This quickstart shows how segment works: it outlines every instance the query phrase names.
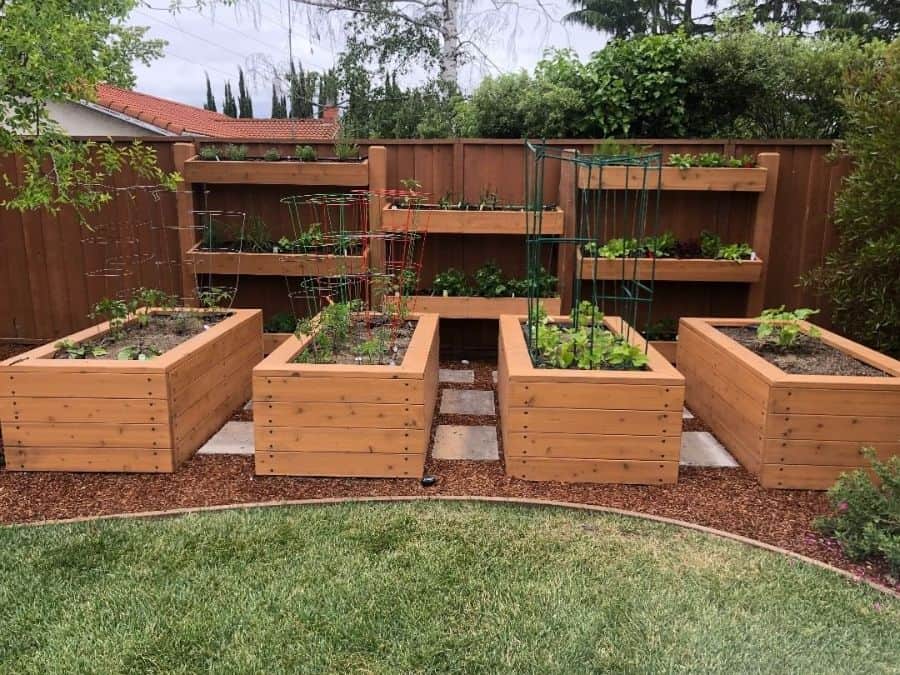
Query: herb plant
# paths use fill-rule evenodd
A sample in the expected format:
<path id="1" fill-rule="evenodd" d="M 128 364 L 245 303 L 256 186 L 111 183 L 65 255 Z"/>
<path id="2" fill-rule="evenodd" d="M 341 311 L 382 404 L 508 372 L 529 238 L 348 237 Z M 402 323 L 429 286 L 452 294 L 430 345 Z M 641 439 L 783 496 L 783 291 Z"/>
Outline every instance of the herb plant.
<path id="1" fill-rule="evenodd" d="M 297 145 L 295 148 L 295 157 L 301 161 L 308 162 L 313 162 L 317 160 L 317 154 L 315 149 L 309 145 L 302 145 L 304 146 Z"/>
<path id="2" fill-rule="evenodd" d="M 248 150 L 247 146 L 243 145 L 230 144 L 224 149 L 224 153 L 228 160 L 235 161 L 242 161 L 246 159 L 248 154 Z"/>
<path id="3" fill-rule="evenodd" d="M 806 320 L 811 316 L 816 314 L 820 311 L 804 308 L 786 312 L 784 304 L 778 308 L 766 309 L 758 318 L 757 337 L 760 341 L 772 344 L 784 350 L 790 350 L 795 346 L 799 337 L 803 332 L 800 322 Z M 821 331 L 814 326 L 810 326 L 806 334 L 813 339 L 821 336 Z"/>
<path id="4" fill-rule="evenodd" d="M 220 151 L 218 147 L 214 145 L 205 145 L 200 148 L 199 153 L 200 160 L 213 161 L 218 160 L 219 158 Z"/>
<path id="5" fill-rule="evenodd" d="M 225 287 L 213 286 L 198 289 L 198 296 L 201 306 L 207 309 L 221 309 L 227 306 L 232 302 L 235 293 L 234 289 Z"/>
<path id="6" fill-rule="evenodd" d="M 271 233 L 267 225 L 261 217 L 257 215 L 253 215 L 248 218 L 244 226 L 241 239 L 241 249 L 251 252 L 259 253 L 272 252 Z"/>
<path id="7" fill-rule="evenodd" d="M 753 251 L 749 244 L 745 243 L 739 243 L 737 244 L 730 244 L 721 246 L 716 255 L 717 259 L 736 261 L 746 260 L 752 257 Z"/>
<path id="8" fill-rule="evenodd" d="M 280 160 L 280 155 L 279 151 L 275 148 L 270 148 L 264 153 L 263 158 L 266 161 L 276 161 Z"/>
<path id="9" fill-rule="evenodd" d="M 347 139 L 343 138 L 339 138 L 334 145 L 334 152 L 338 160 L 345 161 L 359 159 L 359 149 L 358 145 Z"/>
<path id="10" fill-rule="evenodd" d="M 479 268 L 474 274 L 475 288 L 475 295 L 489 298 L 506 296 L 509 290 L 503 276 L 502 270 L 495 262 L 491 261 Z"/>
<path id="11" fill-rule="evenodd" d="M 125 301 L 118 299 L 103 298 L 94 305 L 89 317 L 93 319 L 101 318 L 109 322 L 109 334 L 113 337 L 118 337 L 121 333 L 124 326 L 129 315 L 129 308 Z"/>
<path id="12" fill-rule="evenodd" d="M 447 297 L 467 296 L 471 295 L 471 290 L 463 272 L 454 268 L 449 269 L 436 275 L 432 285 L 435 294 Z"/>

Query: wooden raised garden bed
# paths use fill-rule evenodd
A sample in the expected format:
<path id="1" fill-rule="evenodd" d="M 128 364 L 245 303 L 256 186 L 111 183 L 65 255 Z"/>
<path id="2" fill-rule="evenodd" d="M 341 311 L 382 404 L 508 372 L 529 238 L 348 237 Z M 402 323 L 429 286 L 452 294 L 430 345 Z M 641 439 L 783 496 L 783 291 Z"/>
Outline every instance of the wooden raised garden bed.
<path id="1" fill-rule="evenodd" d="M 263 332 L 263 356 L 268 356 L 284 343 L 287 339 L 291 337 L 293 333 L 267 333 Z"/>
<path id="2" fill-rule="evenodd" d="M 437 234 L 489 234 L 524 235 L 528 234 L 527 219 L 534 216 L 529 212 L 522 210 L 460 210 L 433 208 L 403 209 L 388 205 L 382 211 L 382 230 L 391 232 L 424 231 Z M 563 211 L 558 208 L 543 211 L 541 219 L 541 233 L 559 235 L 563 233 Z"/>
<path id="3" fill-rule="evenodd" d="M 291 160 L 275 161 L 251 160 L 236 161 L 228 160 L 201 160 L 197 155 L 184 162 L 183 176 L 186 183 L 227 184 L 251 184 L 321 186 L 364 187 L 368 185 L 369 179 L 368 160 L 338 162 L 325 160 L 309 162 Z"/>
<path id="4" fill-rule="evenodd" d="M 504 314 L 527 315 L 528 309 L 528 298 L 500 297 L 495 298 L 475 297 L 451 297 L 424 295 L 416 295 L 408 297 L 408 307 L 410 311 L 420 313 L 431 313 L 438 314 L 441 318 L 454 319 L 497 319 Z M 548 316 L 560 314 L 561 298 L 544 298 L 540 300 Z"/>
<path id="5" fill-rule="evenodd" d="M 676 364 L 678 342 L 674 340 L 650 340 L 649 344 L 667 360 L 674 365 Z"/>
<path id="6" fill-rule="evenodd" d="M 636 265 L 637 278 L 648 280 L 652 278 L 658 281 L 710 282 L 756 283 L 761 278 L 763 267 L 763 260 L 740 260 L 656 258 L 654 267 L 652 258 L 620 258 L 614 259 L 585 257 L 579 251 L 578 256 L 578 271 L 580 279 L 617 280 L 624 278 L 631 278 Z"/>
<path id="7" fill-rule="evenodd" d="M 304 253 L 263 253 L 201 250 L 202 243 L 196 243 L 185 255 L 185 263 L 192 266 L 195 274 L 206 274 L 302 277 L 344 274 L 359 274 L 365 270 L 367 261 L 367 249 L 358 254 L 345 256 Z"/>
<path id="8" fill-rule="evenodd" d="M 755 319 L 722 319 L 692 318 L 679 321 L 678 366 L 687 379 L 687 405 L 705 421 L 729 450 L 766 488 L 823 489 L 830 487 L 842 472 L 868 465 L 859 448 L 872 445 L 881 458 L 900 453 L 900 362 L 822 329 L 820 340 L 864 363 L 890 374 L 884 377 L 808 375 L 788 374 L 716 328 L 754 326 Z"/>
<path id="9" fill-rule="evenodd" d="M 145 361 L 90 359 L 80 360 L 54 359 L 55 344 L 45 345 L 0 363 L 0 415 L 7 469 L 15 471 L 173 472 L 222 426 L 236 408 L 251 397 L 251 370 L 262 357 L 262 316 L 259 310 L 227 310 L 228 317 L 155 358 Z M 110 330 L 107 322 L 68 336 L 76 344 L 102 335 Z"/>
<path id="10" fill-rule="evenodd" d="M 684 169 L 676 167 L 662 167 L 660 188 L 664 190 L 763 192 L 766 188 L 768 170 L 763 167 L 737 168 L 703 168 L 697 167 Z M 612 166 L 587 168 L 582 166 L 578 170 L 578 188 L 583 189 L 641 189 L 645 186 L 644 169 L 639 167 Z M 657 184 L 657 169 L 651 168 L 646 171 L 646 188 L 655 191 Z"/>
<path id="11" fill-rule="evenodd" d="M 534 368 L 522 329 L 523 318 L 505 315 L 500 318 L 498 385 L 501 428 L 507 474 L 527 480 L 606 483 L 663 484 L 677 482 L 681 433 L 681 414 L 684 397 L 684 378 L 656 350 L 648 349 L 649 369 L 644 371 L 576 370 Z M 607 317 L 605 323 L 611 331 L 620 332 L 625 325 L 619 317 Z M 643 345 L 643 340 L 632 330 L 632 343 Z"/>
<path id="12" fill-rule="evenodd" d="M 253 370 L 253 386 L 256 474 L 275 475 L 420 478 L 423 473 L 437 392 L 439 341 L 437 315 L 418 314 L 416 327 L 400 366 L 293 363 L 292 359 L 306 346 L 311 338 L 291 336 Z"/>

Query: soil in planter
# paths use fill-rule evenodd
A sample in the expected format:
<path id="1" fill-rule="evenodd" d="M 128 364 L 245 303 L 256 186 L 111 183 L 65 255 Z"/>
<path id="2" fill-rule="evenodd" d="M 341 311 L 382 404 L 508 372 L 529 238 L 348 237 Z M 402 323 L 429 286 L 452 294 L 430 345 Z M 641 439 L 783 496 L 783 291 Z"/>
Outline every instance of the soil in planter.
<path id="1" fill-rule="evenodd" d="M 309 347 L 300 352 L 292 361 L 296 363 L 322 363 L 356 365 L 374 365 L 397 366 L 401 365 L 415 329 L 416 321 L 410 320 L 400 322 L 395 325 L 391 325 L 391 319 L 371 319 L 354 318 L 350 330 L 348 338 L 341 343 L 337 349 L 326 349 L 320 346 L 316 353 Z M 380 335 L 383 342 L 377 353 L 365 353 L 362 348 L 366 343 L 370 343 Z"/>
<path id="2" fill-rule="evenodd" d="M 121 350 L 131 347 L 142 348 L 153 348 L 161 355 L 226 318 L 227 314 L 204 313 L 201 317 L 187 312 L 182 314 L 153 314 L 145 327 L 134 322 L 125 326 L 115 338 L 107 334 L 101 337 L 84 341 L 78 344 L 93 347 L 103 347 L 107 354 L 100 356 L 87 355 L 85 358 L 115 360 Z M 59 350 L 54 354 L 54 358 L 61 359 L 68 358 L 64 350 Z"/>
<path id="3" fill-rule="evenodd" d="M 788 352 L 770 343 L 761 343 L 756 336 L 756 327 L 718 327 L 718 330 L 768 361 L 788 374 L 809 375 L 828 375 L 886 377 L 891 375 L 868 365 L 817 339 L 802 335 L 798 336 L 796 346 Z"/>

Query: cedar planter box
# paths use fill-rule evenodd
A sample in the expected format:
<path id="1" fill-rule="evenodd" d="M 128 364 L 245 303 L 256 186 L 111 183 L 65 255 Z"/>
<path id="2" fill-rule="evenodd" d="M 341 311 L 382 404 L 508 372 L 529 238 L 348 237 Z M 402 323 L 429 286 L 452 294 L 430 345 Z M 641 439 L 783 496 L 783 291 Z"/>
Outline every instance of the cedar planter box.
<path id="1" fill-rule="evenodd" d="M 263 357 L 268 356 L 280 346 L 289 338 L 294 334 L 291 333 L 263 333 Z"/>
<path id="2" fill-rule="evenodd" d="M 400 366 L 292 363 L 292 359 L 305 347 L 310 338 L 292 336 L 253 369 L 253 389 L 256 474 L 273 475 L 419 478 L 423 473 L 437 393 L 439 341 L 437 315 L 418 314 L 416 328 Z"/>
<path id="3" fill-rule="evenodd" d="M 232 412 L 250 397 L 252 367 L 261 360 L 262 315 L 259 310 L 228 310 L 230 316 L 154 359 L 142 361 L 52 359 L 56 349 L 52 343 L 0 363 L 0 417 L 8 470 L 18 471 L 172 472 L 187 459 L 226 422 Z M 107 322 L 71 335 L 66 338 L 78 343 L 109 331 Z"/>
<path id="4" fill-rule="evenodd" d="M 669 484 L 677 482 L 681 436 L 681 414 L 684 397 L 684 378 L 656 350 L 648 349 L 649 371 L 540 369 L 533 366 L 523 333 L 521 317 L 501 316 L 500 321 L 498 383 L 501 428 L 507 475 L 528 480 L 602 483 Z M 619 317 L 606 317 L 606 326 L 619 333 L 625 324 Z M 643 346 L 643 340 L 632 331 L 632 341 Z"/>
<path id="5" fill-rule="evenodd" d="M 649 342 L 650 346 L 658 352 L 668 361 L 675 366 L 676 362 L 678 343 L 674 340 L 651 340 Z"/>
<path id="6" fill-rule="evenodd" d="M 528 219 L 533 217 L 533 213 L 522 210 L 493 210 L 489 211 L 442 209 L 438 208 L 416 209 L 394 208 L 390 204 L 382 210 L 382 230 L 391 232 L 418 231 L 446 234 L 487 234 L 528 235 Z M 558 208 L 543 211 L 541 219 L 541 234 L 563 234 L 563 211 Z"/>
<path id="7" fill-rule="evenodd" d="M 828 489 L 842 472 L 868 465 L 860 451 L 861 446 L 873 446 L 881 458 L 900 453 L 900 362 L 823 329 L 821 339 L 827 344 L 891 375 L 886 377 L 802 375 L 788 374 L 721 332 L 716 327 L 757 325 L 755 319 L 722 319 L 692 318 L 679 321 L 678 366 L 687 379 L 687 405 L 706 422 L 728 449 L 765 487 L 795 489 Z"/>
<path id="8" fill-rule="evenodd" d="M 660 189 L 665 190 L 762 192 L 766 189 L 767 169 L 762 167 L 742 168 L 706 168 L 698 167 L 683 169 L 676 167 L 662 167 Z M 612 166 L 587 168 L 582 166 L 578 170 L 578 188 L 583 189 L 641 189 L 645 186 L 644 169 L 639 167 Z M 657 185 L 657 168 L 649 168 L 646 172 L 646 186 L 648 190 L 655 190 Z"/>
<path id="9" fill-rule="evenodd" d="M 280 185 L 365 187 L 369 181 L 368 160 L 342 162 L 326 161 L 303 162 L 291 160 L 279 161 L 261 161 L 201 160 L 197 155 L 185 161 L 183 172 L 185 183 L 227 184 L 257 184 Z"/>
<path id="10" fill-rule="evenodd" d="M 578 252 L 578 271 L 580 279 L 617 280 L 631 277 L 636 269 L 637 279 L 648 280 L 652 278 L 659 281 L 708 282 L 757 283 L 761 277 L 763 266 L 763 260 L 747 260 L 735 261 L 727 260 L 658 258 L 654 261 L 647 258 L 621 258 L 613 259 L 586 257 Z"/>
<path id="11" fill-rule="evenodd" d="M 291 253 L 263 253 L 202 250 L 200 242 L 193 246 L 185 255 L 185 263 L 192 266 L 195 274 L 245 275 L 298 277 L 323 276 L 342 274 L 360 274 L 366 267 L 368 251 L 364 250 L 360 255 L 345 256 Z"/>
<path id="12" fill-rule="evenodd" d="M 495 298 L 473 297 L 452 297 L 421 295 L 415 295 L 408 298 L 408 307 L 410 312 L 438 314 L 441 318 L 452 319 L 498 319 L 502 314 L 528 315 L 528 298 L 503 297 Z M 544 298 L 540 300 L 548 315 L 556 315 L 560 313 L 561 298 Z"/>

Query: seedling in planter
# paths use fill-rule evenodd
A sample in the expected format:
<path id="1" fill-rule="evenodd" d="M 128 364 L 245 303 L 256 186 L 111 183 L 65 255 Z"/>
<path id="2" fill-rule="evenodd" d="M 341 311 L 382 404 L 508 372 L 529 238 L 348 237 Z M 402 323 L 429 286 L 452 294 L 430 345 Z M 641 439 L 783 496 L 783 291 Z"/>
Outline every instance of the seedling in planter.
<path id="1" fill-rule="evenodd" d="M 232 161 L 244 161 L 247 157 L 248 151 L 247 146 L 241 145 L 229 144 L 225 149 L 224 153 L 227 158 Z"/>
<path id="2" fill-rule="evenodd" d="M 689 154 L 672 153 L 668 158 L 667 165 L 683 169 L 687 169 L 693 167 L 693 156 Z"/>
<path id="3" fill-rule="evenodd" d="M 475 288 L 476 295 L 489 298 L 506 296 L 508 292 L 508 287 L 503 277 L 502 270 L 494 261 L 487 263 L 478 269 L 474 274 Z"/>
<path id="4" fill-rule="evenodd" d="M 489 211 L 497 210 L 499 202 L 498 195 L 487 188 L 480 193 L 479 210 L 491 210 Z"/>
<path id="5" fill-rule="evenodd" d="M 723 245 L 716 254 L 716 258 L 720 259 L 736 261 L 746 260 L 752 258 L 753 251 L 749 244 L 743 243 L 733 244 Z"/>
<path id="6" fill-rule="evenodd" d="M 295 157 L 301 161 L 308 162 L 313 162 L 317 160 L 317 154 L 315 149 L 309 145 L 305 145 L 301 146 L 299 145 L 295 147 Z"/>
<path id="7" fill-rule="evenodd" d="M 195 312 L 177 312 L 173 317 L 173 330 L 176 335 L 182 336 L 187 335 L 201 331 L 203 325 L 201 320 Z"/>
<path id="8" fill-rule="evenodd" d="M 107 298 L 103 298 L 94 305 L 89 317 L 94 319 L 101 318 L 109 322 L 109 333 L 111 337 L 115 338 L 119 336 L 129 315 L 129 309 L 126 303 L 121 300 Z"/>
<path id="9" fill-rule="evenodd" d="M 643 242 L 643 248 L 650 257 L 661 258 L 672 257 L 676 250 L 677 241 L 674 235 L 670 232 L 664 232 L 662 234 L 645 238 Z"/>
<path id="10" fill-rule="evenodd" d="M 270 148 L 264 153 L 263 158 L 266 161 L 276 161 L 280 160 L 280 154 L 278 150 L 274 148 Z"/>
<path id="11" fill-rule="evenodd" d="M 704 230 L 700 236 L 700 244 L 701 254 L 703 258 L 715 259 L 717 257 L 722 246 L 721 238 L 716 234 Z"/>
<path id="12" fill-rule="evenodd" d="M 261 217 L 255 215 L 248 218 L 243 230 L 241 244 L 243 250 L 260 253 L 272 251 L 271 236 L 270 230 Z"/>
<path id="13" fill-rule="evenodd" d="M 231 303 L 234 297 L 234 290 L 229 288 L 223 287 L 212 286 L 203 288 L 198 291 L 198 296 L 201 306 L 207 309 L 223 309 Z"/>
<path id="14" fill-rule="evenodd" d="M 148 309 L 155 308 L 172 309 L 177 303 L 175 296 L 158 289 L 154 289 L 141 287 L 135 290 L 127 302 L 127 306 L 129 314 L 135 316 L 137 322 L 141 327 L 145 327 L 149 323 L 151 315 L 148 313 Z"/>
<path id="15" fill-rule="evenodd" d="M 64 339 L 54 344 L 55 348 L 66 354 L 66 358 L 71 359 L 80 359 L 97 358 L 107 355 L 107 350 L 100 346 L 95 346 L 80 344 L 74 342 L 68 339 Z"/>
<path id="16" fill-rule="evenodd" d="M 799 337 L 803 333 L 800 322 L 805 320 L 821 311 L 805 308 L 797 309 L 793 311 L 786 311 L 784 304 L 778 308 L 766 309 L 758 318 L 757 337 L 760 341 L 773 344 L 784 350 L 790 350 L 795 346 Z M 818 338 L 822 332 L 815 326 L 810 326 L 806 334 L 812 338 Z"/>
<path id="17" fill-rule="evenodd" d="M 220 151 L 217 146 L 211 145 L 202 146 L 199 151 L 199 156 L 201 160 L 211 161 L 215 161 L 219 159 Z"/>
<path id="18" fill-rule="evenodd" d="M 117 360 L 133 360 L 144 361 L 149 360 L 161 354 L 161 350 L 151 345 L 140 344 L 126 346 L 118 351 L 117 356 Z"/>
<path id="19" fill-rule="evenodd" d="M 449 269 L 436 275 L 433 282 L 433 290 L 436 294 L 448 297 L 466 296 L 471 295 L 471 290 L 463 272 L 450 267 Z"/>

